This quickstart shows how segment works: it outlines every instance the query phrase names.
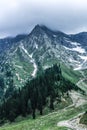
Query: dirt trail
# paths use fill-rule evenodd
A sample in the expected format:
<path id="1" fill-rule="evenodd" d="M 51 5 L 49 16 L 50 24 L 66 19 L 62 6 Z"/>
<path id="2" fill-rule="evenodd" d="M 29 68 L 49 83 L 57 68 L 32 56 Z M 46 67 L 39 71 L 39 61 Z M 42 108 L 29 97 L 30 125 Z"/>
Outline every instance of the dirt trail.
<path id="1" fill-rule="evenodd" d="M 83 105 L 87 103 L 87 97 L 83 95 L 82 94 L 77 92 L 73 90 L 70 92 L 69 93 L 69 94 L 73 102 L 73 105 L 76 107 Z"/>
<path id="2" fill-rule="evenodd" d="M 73 130 L 87 130 L 87 126 L 80 124 L 79 123 L 81 115 L 85 114 L 83 113 L 81 113 L 79 114 L 73 118 L 68 120 L 59 122 L 57 125 L 58 126 L 64 126 L 72 129 Z"/>
<path id="3" fill-rule="evenodd" d="M 85 114 L 83 113 L 79 113 L 78 115 L 68 120 L 66 120 L 58 122 L 57 126 L 64 126 L 72 129 L 73 130 L 87 130 L 87 126 L 80 124 L 79 123 L 81 115 Z M 73 90 L 70 92 L 69 93 L 69 94 L 73 102 L 72 106 L 77 107 L 82 105 L 87 104 L 87 97 L 86 97 L 79 93 Z M 66 109 L 67 111 L 67 108 Z"/>

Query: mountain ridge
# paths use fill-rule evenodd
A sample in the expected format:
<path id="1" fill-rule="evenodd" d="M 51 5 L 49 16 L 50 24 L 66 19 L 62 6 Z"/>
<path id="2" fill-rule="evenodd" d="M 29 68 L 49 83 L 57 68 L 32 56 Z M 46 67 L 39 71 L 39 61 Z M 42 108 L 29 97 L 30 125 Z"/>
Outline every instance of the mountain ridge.
<path id="1" fill-rule="evenodd" d="M 32 30 L 30 34 L 26 35 L 20 35 L 10 39 L 9 39 L 7 43 L 6 40 L 0 44 L 0 53 L 1 51 L 0 60 L 1 63 L 0 68 L 0 75 L 2 75 L 4 81 L 5 87 L 3 91 L 3 93 L 7 91 L 8 89 L 8 93 L 10 91 L 9 88 L 11 89 L 16 89 L 23 85 L 28 78 L 30 79 L 37 75 L 36 73 L 39 71 L 39 68 L 45 69 L 51 66 L 55 63 L 60 63 L 65 65 L 67 69 L 76 70 L 80 71 L 78 70 L 86 69 L 87 67 L 87 52 L 86 47 L 79 42 L 79 43 L 71 36 L 61 32 L 62 31 L 53 31 L 50 29 L 44 26 L 36 25 L 34 29 Z M 11 86 L 9 82 L 11 79 L 13 83 L 13 88 Z"/>

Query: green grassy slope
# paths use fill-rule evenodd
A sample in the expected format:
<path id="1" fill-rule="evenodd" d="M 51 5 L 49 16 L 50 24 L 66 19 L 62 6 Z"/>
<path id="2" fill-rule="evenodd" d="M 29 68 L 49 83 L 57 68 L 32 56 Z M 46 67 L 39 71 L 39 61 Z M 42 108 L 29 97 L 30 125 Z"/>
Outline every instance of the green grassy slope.
<path id="1" fill-rule="evenodd" d="M 22 86 L 26 81 L 27 78 L 31 77 L 32 71 L 33 73 L 34 68 L 31 62 L 28 61 L 24 59 L 25 58 L 21 56 L 23 55 L 17 55 L 17 53 L 13 59 L 12 58 L 13 62 L 12 60 L 13 64 L 14 70 L 14 84 L 18 87 Z"/>
<path id="2" fill-rule="evenodd" d="M 78 71 L 74 71 L 73 69 L 69 68 L 63 64 L 61 64 L 62 74 L 65 78 L 69 80 L 73 83 L 77 83 L 79 81 L 80 77 L 82 77 L 81 73 Z"/>
<path id="3" fill-rule="evenodd" d="M 0 130 L 68 130 L 68 128 L 64 127 L 58 127 L 57 124 L 58 122 L 63 120 L 67 120 L 74 117 L 74 116 L 78 115 L 78 113 L 84 112 L 85 109 L 86 111 L 87 105 L 85 105 L 82 107 L 75 108 L 73 107 L 64 109 L 56 111 L 53 112 L 48 114 L 48 115 L 39 116 L 38 118 L 34 120 L 29 117 L 31 119 L 28 119 L 28 117 L 22 121 L 13 123 L 11 124 L 7 124 L 0 128 Z"/>
<path id="4" fill-rule="evenodd" d="M 72 82 L 73 83 L 77 83 L 82 76 L 82 74 L 78 71 L 74 71 L 73 68 L 71 68 L 67 67 L 64 63 L 61 63 L 59 61 L 55 59 L 51 59 L 47 61 L 44 63 L 44 66 L 53 66 L 51 65 L 56 63 L 59 64 L 60 63 L 60 64 L 62 72 L 63 77 Z"/>

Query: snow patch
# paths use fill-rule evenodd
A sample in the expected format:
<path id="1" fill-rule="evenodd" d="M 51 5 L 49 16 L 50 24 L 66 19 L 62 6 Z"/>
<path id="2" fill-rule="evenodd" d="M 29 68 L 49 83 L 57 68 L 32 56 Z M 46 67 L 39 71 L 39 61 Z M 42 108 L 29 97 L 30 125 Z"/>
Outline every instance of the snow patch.
<path id="1" fill-rule="evenodd" d="M 21 69 L 23 69 L 23 67 L 18 65 L 15 65 L 15 67 L 17 67 Z"/>
<path id="2" fill-rule="evenodd" d="M 87 56 L 81 56 L 79 55 L 80 58 L 86 61 L 87 60 Z"/>
<path id="3" fill-rule="evenodd" d="M 35 48 L 38 49 L 38 46 L 35 42 Z"/>
<path id="4" fill-rule="evenodd" d="M 33 73 L 31 74 L 34 78 L 37 72 L 37 66 L 34 59 L 33 58 L 29 61 L 33 64 L 34 69 Z"/>
<path id="5" fill-rule="evenodd" d="M 50 66 L 48 65 L 43 66 L 44 69 L 50 68 Z"/>
<path id="6" fill-rule="evenodd" d="M 54 35 L 52 36 L 56 38 L 57 36 L 58 35 Z"/>
<path id="7" fill-rule="evenodd" d="M 74 70 L 81 70 L 82 68 L 81 64 L 80 66 L 79 64 L 77 68 L 74 68 Z"/>
<path id="8" fill-rule="evenodd" d="M 34 59 L 33 58 L 33 53 L 31 54 L 29 54 L 27 50 L 24 48 L 23 44 L 21 44 L 21 47 L 23 51 L 27 54 L 30 59 L 30 61 L 33 65 L 34 69 L 33 73 L 31 74 L 34 78 L 37 72 L 37 66 Z"/>
<path id="9" fill-rule="evenodd" d="M 85 53 L 85 49 L 84 49 L 79 46 L 75 47 L 77 48 L 72 48 L 73 51 L 76 51 L 80 53 Z"/>
<path id="10" fill-rule="evenodd" d="M 71 58 L 69 58 L 69 62 L 71 62 L 72 64 L 72 62 L 76 63 L 80 63 L 80 62 L 75 60 Z"/>
<path id="11" fill-rule="evenodd" d="M 16 74 L 18 81 L 21 80 L 22 82 L 22 80 L 17 72 Z"/>
<path id="12" fill-rule="evenodd" d="M 66 38 L 65 37 L 65 41 L 72 45 L 76 46 L 72 48 L 65 47 L 64 45 L 64 48 L 72 51 L 76 51 L 80 53 L 85 53 L 85 49 L 84 49 L 79 45 L 81 44 L 77 42 L 73 42 Z"/>
<path id="13" fill-rule="evenodd" d="M 13 52 L 12 54 L 14 55 L 16 52 L 18 48 L 16 48 Z"/>
<path id="14" fill-rule="evenodd" d="M 66 50 L 75 51 L 83 54 L 84 52 L 85 54 L 85 49 L 84 49 L 79 46 L 78 46 L 74 48 L 70 48 L 63 46 Z"/>
<path id="15" fill-rule="evenodd" d="M 80 43 L 75 42 L 71 42 L 69 43 L 76 46 L 80 45 Z"/>
<path id="16" fill-rule="evenodd" d="M 64 37 L 65 41 L 71 44 L 76 46 L 80 46 L 80 43 L 76 42 L 73 42 L 69 40 L 69 39 Z"/>
<path id="17" fill-rule="evenodd" d="M 83 60 L 82 64 L 78 65 L 78 67 L 73 69 L 75 70 L 79 70 L 86 69 L 87 67 L 85 67 L 83 68 L 84 63 L 87 62 L 87 56 L 80 56 L 79 54 L 79 57 Z"/>
<path id="18" fill-rule="evenodd" d="M 22 51 L 23 49 L 24 51 L 29 57 L 30 58 L 32 58 L 32 54 L 29 54 L 27 50 L 24 48 L 23 44 L 21 44 Z"/>

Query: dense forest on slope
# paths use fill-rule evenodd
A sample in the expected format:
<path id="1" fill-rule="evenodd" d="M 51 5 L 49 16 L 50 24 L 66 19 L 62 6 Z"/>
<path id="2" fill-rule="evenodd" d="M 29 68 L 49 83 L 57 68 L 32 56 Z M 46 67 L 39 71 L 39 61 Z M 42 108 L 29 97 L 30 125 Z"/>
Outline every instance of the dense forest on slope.
<path id="1" fill-rule="evenodd" d="M 34 120 L 36 116 L 35 114 L 37 109 L 40 113 L 41 116 L 43 114 L 43 110 L 46 105 L 47 107 L 48 101 L 49 103 L 49 108 L 53 110 L 55 109 L 54 105 L 54 101 L 57 100 L 59 101 L 57 102 L 61 102 L 61 97 L 66 93 L 68 96 L 68 91 L 73 90 L 71 89 L 78 90 L 78 87 L 74 84 L 73 84 L 69 81 L 64 78 L 63 79 L 62 72 L 60 67 L 61 66 L 56 64 L 49 68 L 44 71 L 41 71 L 37 76 L 37 77 L 29 81 L 26 81 L 26 83 L 23 88 L 15 91 L 13 95 L 9 98 L 7 99 L 3 99 L 3 102 L 0 107 L 0 115 L 1 123 L 3 123 L 5 119 L 6 120 L 14 121 L 16 117 L 18 117 L 20 115 L 25 116 L 31 113 Z M 49 98 L 49 102 L 48 100 Z"/>

